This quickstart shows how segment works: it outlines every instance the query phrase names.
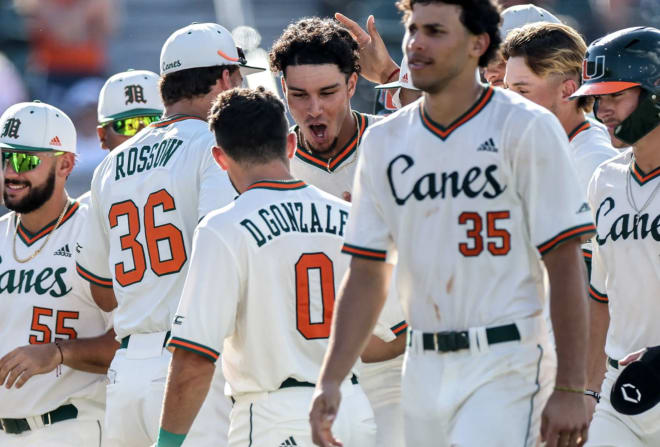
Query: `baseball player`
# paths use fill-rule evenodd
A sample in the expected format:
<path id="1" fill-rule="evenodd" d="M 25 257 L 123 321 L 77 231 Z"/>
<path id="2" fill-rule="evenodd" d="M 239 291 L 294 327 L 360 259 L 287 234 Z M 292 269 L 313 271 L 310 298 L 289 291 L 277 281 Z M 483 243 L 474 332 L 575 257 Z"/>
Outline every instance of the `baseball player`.
<path id="1" fill-rule="evenodd" d="M 95 301 L 105 310 L 115 309 L 114 328 L 121 345 L 108 372 L 106 424 L 109 445 L 144 446 L 155 442 L 170 353 L 164 348 L 179 300 L 190 258 L 192 234 L 197 222 L 211 211 L 232 201 L 236 193 L 228 179 L 213 160 L 210 151 L 214 141 L 205 120 L 213 100 L 219 92 L 241 85 L 243 75 L 257 70 L 243 65 L 230 33 L 220 25 L 207 23 L 191 25 L 175 31 L 164 44 L 161 54 L 161 72 L 160 93 L 165 106 L 163 118 L 113 150 L 99 166 L 92 181 L 89 223 L 81 239 L 81 247 L 77 262 L 78 273 L 90 282 Z M 191 436 L 190 445 L 200 445 L 208 438 L 222 444 L 227 432 L 229 404 L 222 396 L 223 380 L 219 368 L 211 392 L 219 397 L 202 409 L 199 422 L 192 430 L 200 437 Z"/>
<path id="2" fill-rule="evenodd" d="M 500 26 L 500 36 L 503 42 L 512 30 L 528 24 L 540 22 L 555 23 L 561 23 L 559 19 L 545 9 L 532 4 L 526 4 L 522 5 L 517 5 L 506 8 L 501 14 L 502 22 Z M 484 79 L 492 85 L 499 87 L 504 87 L 504 80 L 506 68 L 506 61 L 499 50 L 496 55 L 483 70 Z"/>
<path id="3" fill-rule="evenodd" d="M 109 315 L 99 310 L 92 298 L 87 283 L 76 276 L 74 255 L 79 234 L 85 222 L 88 207 L 70 199 L 65 190 L 66 179 L 75 165 L 76 133 L 72 121 L 59 109 L 38 101 L 13 105 L 0 118 L 0 144 L 5 182 L 4 201 L 11 212 L 0 218 L 0 386 L 0 445 L 5 447 L 24 446 L 100 446 L 104 404 L 104 374 L 117 346 L 107 330 L 111 324 Z"/>
<path id="4" fill-rule="evenodd" d="M 350 100 L 354 93 L 364 51 L 359 55 L 357 42 L 346 29 L 334 21 L 312 18 L 302 20 L 288 27 L 274 44 L 270 54 L 271 70 L 282 74 L 282 84 L 289 110 L 296 123 L 292 130 L 297 135 L 298 146 L 291 164 L 292 175 L 335 196 L 350 200 L 361 138 L 367 128 L 379 118 L 352 110 Z M 362 356 L 366 363 L 359 368 L 361 383 L 373 407 L 378 427 L 378 446 L 399 446 L 403 444 L 403 421 L 400 403 L 401 371 L 405 341 L 406 324 L 400 304 L 394 295 L 389 298 L 380 320 L 389 328 L 383 340 L 374 335 L 368 345 L 376 350 L 379 345 L 386 355 L 375 357 Z"/>
<path id="5" fill-rule="evenodd" d="M 585 198 L 568 152 L 567 139 L 557 119 L 549 112 L 515 94 L 478 83 L 475 77 L 476 67 L 484 67 L 497 50 L 499 13 L 493 1 L 482 0 L 465 7 L 442 1 L 400 1 L 405 16 L 405 48 L 414 85 L 424 92 L 423 98 L 371 127 L 364 136 L 354 190 L 354 210 L 348 225 L 343 251 L 354 256 L 337 305 L 329 347 L 320 376 L 310 416 L 315 443 L 325 446 L 336 445 L 330 429 L 340 401 L 340 387 L 387 294 L 382 261 L 394 247 L 399 251 L 395 284 L 411 329 L 403 374 L 402 397 L 407 445 L 536 445 L 540 434 L 549 446 L 580 445 L 586 440 L 587 414 L 583 398 L 585 375 L 586 303 L 583 266 L 579 250 L 580 236 L 593 234 L 594 227 L 588 212 L 579 212 Z M 555 352 L 548 347 L 548 333 L 542 313 L 544 306 L 542 284 L 544 264 L 551 282 L 551 304 L 557 349 L 557 371 L 555 376 Z"/>
<path id="6" fill-rule="evenodd" d="M 183 437 L 204 397 L 215 362 L 222 352 L 224 373 L 234 402 L 228 446 L 270 446 L 311 445 L 307 412 L 330 333 L 335 292 L 348 265 L 348 259 L 340 253 L 349 210 L 347 203 L 292 177 L 287 166 L 295 150 L 296 136 L 289 132 L 283 105 L 275 96 L 261 88 L 257 90 L 242 89 L 223 93 L 214 105 L 209 120 L 218 144 L 213 150 L 215 159 L 225 168 L 241 195 L 230 205 L 207 216 L 196 229 L 191 264 L 169 344 L 176 348 L 168 381 L 159 446 L 170 446 Z M 376 428 L 368 401 L 354 375 L 342 385 L 348 401 L 347 407 L 339 416 L 342 437 L 348 445 L 374 446 Z M 222 292 L 207 286 L 211 283 L 222 284 Z M 249 128 L 240 125 L 247 121 L 255 123 Z"/>
<path id="7" fill-rule="evenodd" d="M 575 163 L 581 185 L 586 193 L 589 181 L 597 167 L 603 162 L 617 155 L 604 128 L 586 117 L 585 113 L 591 112 L 593 99 L 589 97 L 582 97 L 573 102 L 570 97 L 580 86 L 583 58 L 587 48 L 581 36 L 572 28 L 566 25 L 550 23 L 534 23 L 510 31 L 502 47 L 502 53 L 506 63 L 505 86 L 551 111 L 558 118 L 568 137 L 570 153 Z M 582 245 L 583 254 L 589 271 L 592 256 L 591 241 Z"/>
<path id="8" fill-rule="evenodd" d="M 657 149 L 660 145 L 660 101 L 660 30 L 649 27 L 638 27 L 617 31 L 593 42 L 589 47 L 584 60 L 583 85 L 574 93 L 573 97 L 594 96 L 596 117 L 605 124 L 612 138 L 633 147 L 599 166 L 590 182 L 588 196 L 598 232 L 594 239 L 593 265 L 590 293 L 590 322 L 587 402 L 595 411 L 589 430 L 589 446 L 651 446 L 660 444 L 660 408 L 656 407 L 635 416 L 619 414 L 611 405 L 610 392 L 623 367 L 619 362 L 630 353 L 659 343 L 660 331 L 656 319 L 660 286 L 660 265 L 658 261 L 660 238 L 658 223 L 660 219 L 660 153 Z M 634 403 L 639 397 L 634 387 L 628 387 L 625 399 Z"/>

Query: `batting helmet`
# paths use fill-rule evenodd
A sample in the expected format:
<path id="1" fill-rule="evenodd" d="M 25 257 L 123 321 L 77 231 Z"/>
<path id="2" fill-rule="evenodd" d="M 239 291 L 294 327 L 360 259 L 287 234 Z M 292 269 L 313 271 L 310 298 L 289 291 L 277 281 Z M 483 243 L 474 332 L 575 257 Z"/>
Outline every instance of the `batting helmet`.
<path id="1" fill-rule="evenodd" d="M 631 145 L 643 137 L 660 124 L 660 30 L 652 27 L 635 27 L 617 31 L 595 41 L 589 46 L 582 66 L 582 85 L 571 97 L 604 95 L 616 93 L 634 87 L 640 87 L 642 91 L 638 106 L 615 130 L 614 135 L 619 139 Z M 597 101 L 594 108 L 597 113 Z"/>

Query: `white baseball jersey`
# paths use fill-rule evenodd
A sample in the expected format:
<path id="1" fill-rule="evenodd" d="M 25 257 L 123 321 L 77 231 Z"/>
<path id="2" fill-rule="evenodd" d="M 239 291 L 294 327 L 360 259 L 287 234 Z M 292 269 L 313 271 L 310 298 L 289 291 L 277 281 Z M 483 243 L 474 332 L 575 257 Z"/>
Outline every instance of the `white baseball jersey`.
<path id="1" fill-rule="evenodd" d="M 88 284 L 75 273 L 75 253 L 78 236 L 85 224 L 87 208 L 72 200 L 59 227 L 52 233 L 56 220 L 33 234 L 20 224 L 16 233 L 17 217 L 15 213 L 8 213 L 0 219 L 0 358 L 17 347 L 32 344 L 51 343 L 57 339 L 63 340 L 102 335 L 111 327 L 110 315 L 99 310 L 91 296 Z M 0 418 L 21 418 L 40 415 L 71 402 L 71 398 L 88 399 L 103 406 L 105 385 L 103 375 L 88 373 L 61 366 L 61 376 L 57 377 L 55 372 L 33 376 L 21 389 L 0 387 Z M 37 256 L 25 263 L 20 263 L 15 260 L 13 252 L 14 248 L 19 259 L 25 259 L 39 249 L 52 232 L 50 238 Z"/>
<path id="2" fill-rule="evenodd" d="M 328 159 L 317 156 L 306 149 L 300 144 L 299 128 L 296 124 L 292 129 L 298 135 L 298 144 L 296 152 L 291 164 L 291 171 L 294 176 L 329 193 L 341 198 L 343 193 L 352 191 L 359 152 L 360 142 L 368 126 L 382 119 L 382 117 L 352 111 L 357 123 L 357 129 L 355 134 L 340 152 L 335 157 Z"/>
<path id="3" fill-rule="evenodd" d="M 89 221 L 81 238 L 81 249 L 77 259 L 78 273 L 89 281 L 100 286 L 113 287 L 118 304 L 114 318 L 114 325 L 118 340 L 133 333 L 149 333 L 169 330 L 179 300 L 188 266 L 193 231 L 200 219 L 208 213 L 232 201 L 236 194 L 227 176 L 213 160 L 211 150 L 215 143 L 205 120 L 190 116 L 174 116 L 153 124 L 108 154 L 95 172 L 92 183 Z"/>
<path id="4" fill-rule="evenodd" d="M 374 260 L 385 260 L 388 250 L 397 246 L 399 259 L 395 283 L 408 322 L 414 329 L 430 332 L 503 324 L 541 314 L 543 303 L 542 266 L 539 258 L 567 239 L 594 233 L 594 228 L 588 208 L 584 209 L 585 193 L 580 186 L 569 154 L 567 138 L 556 117 L 544 109 L 513 93 L 486 86 L 483 93 L 472 107 L 447 127 L 434 123 L 424 110 L 424 99 L 419 100 L 371 127 L 363 138 L 353 198 L 353 214 L 350 220 L 343 252 Z"/>
<path id="5" fill-rule="evenodd" d="M 594 241 L 590 295 L 595 300 L 609 304 L 610 321 L 605 348 L 607 355 L 617 360 L 632 352 L 648 346 L 656 346 L 660 340 L 660 328 L 656 320 L 659 307 L 658 294 L 660 287 L 660 194 L 654 196 L 654 191 L 660 188 L 660 168 L 646 174 L 634 163 L 632 149 L 599 166 L 589 185 L 589 200 L 597 227 L 597 234 Z M 630 201 L 629 193 L 640 212 L 638 216 Z"/>
<path id="6" fill-rule="evenodd" d="M 313 383 L 317 380 L 328 342 L 335 297 L 350 258 L 340 253 L 350 208 L 349 204 L 299 180 L 281 182 L 267 181 L 255 183 L 232 204 L 211 214 L 201 222 L 196 231 L 190 268 L 173 328 L 170 346 L 191 350 L 215 361 L 222 351 L 222 368 L 232 395 L 245 393 L 277 390 L 287 378 Z"/>
<path id="7" fill-rule="evenodd" d="M 602 163 L 614 157 L 619 153 L 611 146 L 611 141 L 606 129 L 594 121 L 587 119 L 568 134 L 570 153 L 574 160 L 578 175 L 578 178 L 583 189 L 586 193 L 591 178 L 597 167 Z M 586 241 L 582 247 L 583 255 L 586 260 L 590 260 L 592 256 L 592 246 L 591 241 Z"/>

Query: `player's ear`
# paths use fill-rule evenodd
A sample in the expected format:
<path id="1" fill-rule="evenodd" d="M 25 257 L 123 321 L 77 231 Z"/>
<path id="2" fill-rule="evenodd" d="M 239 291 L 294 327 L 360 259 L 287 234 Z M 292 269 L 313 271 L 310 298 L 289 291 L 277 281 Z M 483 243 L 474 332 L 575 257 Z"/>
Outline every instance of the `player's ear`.
<path id="1" fill-rule="evenodd" d="M 358 75 L 354 71 L 349 77 L 347 81 L 349 98 L 352 98 L 355 93 L 358 80 Z"/>
<path id="2" fill-rule="evenodd" d="M 486 33 L 482 33 L 477 35 L 471 36 L 471 43 L 468 50 L 471 55 L 477 59 L 481 57 L 487 50 L 490 44 L 490 36 Z"/>
<path id="3" fill-rule="evenodd" d="M 218 146 L 214 146 L 212 149 L 212 153 L 214 158 L 216 162 L 222 169 L 226 171 L 228 170 L 227 157 L 222 148 Z"/>
<path id="4" fill-rule="evenodd" d="M 283 74 L 280 79 L 281 81 L 281 85 L 284 97 L 286 97 L 287 93 L 287 89 L 285 79 Z"/>
<path id="5" fill-rule="evenodd" d="M 571 100 L 569 98 L 579 87 L 578 83 L 573 79 L 568 79 L 563 81 L 561 91 L 563 101 L 568 102 Z M 577 101 L 574 102 L 577 104 Z"/>
<path id="6" fill-rule="evenodd" d="M 97 126 L 97 133 L 99 140 L 100 140 L 102 149 L 104 149 L 108 150 L 109 148 L 106 142 L 106 131 L 105 127 L 101 126 Z"/>
<path id="7" fill-rule="evenodd" d="M 295 133 L 294 132 L 290 132 L 287 136 L 287 141 L 286 154 L 288 159 L 292 159 L 295 153 L 297 144 L 297 137 Z"/>
<path id="8" fill-rule="evenodd" d="M 75 165 L 75 154 L 67 152 L 56 158 L 58 158 L 56 165 L 56 171 L 57 175 L 66 179 L 69 175 L 73 169 Z"/>

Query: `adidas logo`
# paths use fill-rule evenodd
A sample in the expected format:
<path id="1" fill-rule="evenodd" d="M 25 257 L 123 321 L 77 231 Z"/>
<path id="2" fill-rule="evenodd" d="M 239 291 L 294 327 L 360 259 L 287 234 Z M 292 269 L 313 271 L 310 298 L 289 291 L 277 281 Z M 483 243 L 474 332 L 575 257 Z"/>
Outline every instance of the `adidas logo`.
<path id="1" fill-rule="evenodd" d="M 58 136 L 54 136 L 56 137 L 52 138 L 49 144 L 53 146 L 62 146 L 60 139 L 59 140 Z"/>
<path id="2" fill-rule="evenodd" d="M 295 441 L 292 435 L 291 437 L 290 437 L 279 445 L 279 447 L 293 446 L 297 446 L 298 445 Z"/>
<path id="3" fill-rule="evenodd" d="M 590 210 L 590 208 L 587 202 L 583 203 L 579 209 L 576 214 L 580 214 L 585 212 L 589 212 Z"/>
<path id="4" fill-rule="evenodd" d="M 401 80 L 402 83 L 408 83 L 408 73 L 405 73 Z"/>
<path id="5" fill-rule="evenodd" d="M 488 140 L 484 142 L 478 147 L 477 151 L 481 151 L 498 152 L 498 148 L 496 147 L 494 142 L 492 138 L 489 138 Z"/>
<path id="6" fill-rule="evenodd" d="M 72 254 L 69 248 L 68 244 L 66 244 L 66 245 L 55 251 L 54 254 L 55 256 L 59 256 L 72 257 Z"/>

